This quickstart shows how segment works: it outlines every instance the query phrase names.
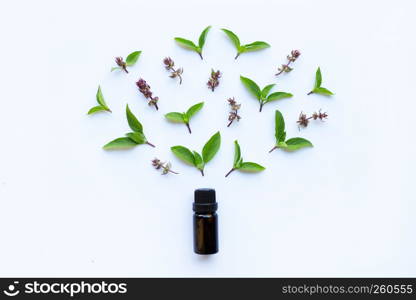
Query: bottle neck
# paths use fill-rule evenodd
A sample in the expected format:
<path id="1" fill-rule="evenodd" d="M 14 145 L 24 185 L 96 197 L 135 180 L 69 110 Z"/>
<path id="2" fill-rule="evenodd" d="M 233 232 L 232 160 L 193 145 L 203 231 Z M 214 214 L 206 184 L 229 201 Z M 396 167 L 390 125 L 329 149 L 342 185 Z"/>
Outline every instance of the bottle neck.
<path id="1" fill-rule="evenodd" d="M 194 212 L 194 215 L 199 216 L 215 216 L 218 214 L 215 212 Z"/>

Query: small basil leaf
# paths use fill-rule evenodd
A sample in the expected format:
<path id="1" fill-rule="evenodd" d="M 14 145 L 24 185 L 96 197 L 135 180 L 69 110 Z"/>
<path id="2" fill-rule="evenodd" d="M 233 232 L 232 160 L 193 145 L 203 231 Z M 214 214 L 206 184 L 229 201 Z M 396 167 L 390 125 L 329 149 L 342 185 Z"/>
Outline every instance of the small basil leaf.
<path id="1" fill-rule="evenodd" d="M 212 160 L 212 159 L 218 151 L 220 147 L 221 141 L 221 136 L 219 131 L 212 136 L 204 146 L 202 152 L 202 156 L 204 163 L 207 163 Z"/>
<path id="2" fill-rule="evenodd" d="M 188 120 L 199 111 L 201 110 L 204 105 L 204 102 L 200 102 L 202 103 L 198 103 L 192 106 L 187 110 L 186 114 L 188 118 Z"/>
<path id="3" fill-rule="evenodd" d="M 122 138 L 118 138 L 110 142 L 103 146 L 103 149 L 108 150 L 126 149 L 131 148 L 137 145 L 137 143 L 127 137 L 120 137 Z"/>
<path id="4" fill-rule="evenodd" d="M 281 92 L 276 92 L 269 95 L 266 100 L 266 103 L 273 101 L 282 99 L 287 98 L 291 98 L 293 95 L 289 93 Z"/>
<path id="5" fill-rule="evenodd" d="M 133 52 L 127 56 L 126 60 L 126 64 L 127 66 L 131 66 L 135 64 L 137 61 L 141 53 L 141 51 L 136 51 L 134 52 Z"/>
<path id="6" fill-rule="evenodd" d="M 175 37 L 174 40 L 181 46 L 187 49 L 195 51 L 199 52 L 198 51 L 198 47 L 191 41 L 183 38 L 177 37 Z"/>
<path id="7" fill-rule="evenodd" d="M 241 150 L 237 140 L 235 140 L 234 142 L 235 146 L 234 159 L 233 165 L 235 169 L 236 168 L 241 159 Z"/>
<path id="8" fill-rule="evenodd" d="M 194 166 L 195 166 L 195 161 L 194 156 L 191 151 L 187 148 L 182 146 L 174 146 L 170 148 L 172 149 L 171 150 L 175 155 L 176 156 L 183 161 Z"/>
<path id="9" fill-rule="evenodd" d="M 283 116 L 279 110 L 276 110 L 275 113 L 275 132 L 276 144 L 278 144 L 280 142 L 284 142 L 285 136 L 286 138 L 285 128 L 285 124 Z"/>
<path id="10" fill-rule="evenodd" d="M 147 141 L 145 137 L 142 133 L 138 132 L 130 132 L 132 133 L 127 133 L 126 136 L 132 140 L 137 144 L 145 144 Z"/>
<path id="11" fill-rule="evenodd" d="M 183 123 L 185 122 L 184 118 L 184 114 L 177 112 L 172 112 L 165 115 L 165 117 L 170 121 L 179 123 Z"/>
<path id="12" fill-rule="evenodd" d="M 252 162 L 243 162 L 239 168 L 239 170 L 249 172 L 259 172 L 265 170 L 265 167 L 262 166 L 256 163 Z"/>
<path id="13" fill-rule="evenodd" d="M 320 68 L 319 66 L 316 72 L 315 81 L 314 89 L 315 88 L 317 88 L 321 86 L 322 82 L 322 77 Z"/>
<path id="14" fill-rule="evenodd" d="M 250 44 L 243 45 L 243 46 L 247 52 L 250 51 L 254 51 L 261 50 L 267 48 L 271 47 L 270 46 L 268 43 L 260 41 L 257 41 Z"/>
<path id="15" fill-rule="evenodd" d="M 209 26 L 205 28 L 202 32 L 199 38 L 198 44 L 200 49 L 201 48 L 202 49 L 205 43 L 207 34 L 208 34 L 209 29 L 210 31 L 211 26 Z"/>
<path id="16" fill-rule="evenodd" d="M 285 142 L 287 146 L 285 149 L 285 150 L 292 151 L 300 149 L 306 147 L 313 147 L 312 143 L 309 141 L 303 138 L 297 137 L 289 139 Z"/>
<path id="17" fill-rule="evenodd" d="M 128 123 L 130 127 L 134 132 L 138 132 L 143 133 L 143 127 L 142 125 L 130 110 L 128 105 L 127 103 L 126 110 L 126 115 Z"/>
<path id="18" fill-rule="evenodd" d="M 88 111 L 87 115 L 88 113 L 88 115 L 98 112 L 103 111 L 107 111 L 109 110 L 102 106 L 96 106 L 92 108 Z"/>
<path id="19" fill-rule="evenodd" d="M 200 154 L 195 151 L 193 151 L 194 159 L 194 163 L 196 167 L 200 170 L 203 170 L 204 168 L 204 163 L 202 158 Z"/>
<path id="20" fill-rule="evenodd" d="M 268 94 L 269 94 L 271 90 L 275 85 L 276 84 L 270 84 L 266 86 L 266 88 L 265 86 L 261 92 L 261 97 L 262 99 L 266 99 Z"/>
<path id="21" fill-rule="evenodd" d="M 112 67 L 111 70 L 111 72 L 115 70 L 121 70 L 121 67 Z"/>
<path id="22" fill-rule="evenodd" d="M 101 87 L 99 85 L 96 95 L 96 99 L 98 103 L 102 106 L 106 108 L 108 108 L 106 103 L 104 99 L 104 97 L 102 93 Z"/>
<path id="23" fill-rule="evenodd" d="M 237 35 L 231 31 L 223 28 L 224 29 L 221 29 L 228 37 L 232 42 L 238 51 L 239 53 L 240 51 L 240 41 Z"/>
<path id="24" fill-rule="evenodd" d="M 254 96 L 259 100 L 261 97 L 261 91 L 258 85 L 252 80 L 248 78 L 244 77 L 240 75 L 240 80 L 253 96 Z"/>
<path id="25" fill-rule="evenodd" d="M 325 88 L 321 87 L 316 87 L 318 88 L 314 88 L 313 92 L 319 94 L 328 96 L 335 95 L 332 92 Z"/>

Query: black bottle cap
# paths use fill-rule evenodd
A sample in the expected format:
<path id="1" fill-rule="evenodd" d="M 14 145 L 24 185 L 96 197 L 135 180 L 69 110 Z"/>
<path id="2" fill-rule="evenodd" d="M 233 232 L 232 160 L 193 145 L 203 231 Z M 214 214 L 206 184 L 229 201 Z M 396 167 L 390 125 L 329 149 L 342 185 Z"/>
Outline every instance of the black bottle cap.
<path id="1" fill-rule="evenodd" d="M 216 211 L 218 206 L 216 200 L 216 196 L 215 191 L 214 189 L 206 188 L 202 188 L 200 189 L 196 189 L 194 193 L 194 197 L 193 210 L 198 213 L 212 213 Z"/>

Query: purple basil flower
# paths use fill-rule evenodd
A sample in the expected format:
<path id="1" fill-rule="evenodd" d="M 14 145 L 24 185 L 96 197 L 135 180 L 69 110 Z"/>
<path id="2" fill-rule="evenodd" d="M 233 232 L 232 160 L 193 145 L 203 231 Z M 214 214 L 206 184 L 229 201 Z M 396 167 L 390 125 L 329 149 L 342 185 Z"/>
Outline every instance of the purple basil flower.
<path id="1" fill-rule="evenodd" d="M 146 99 L 150 99 L 148 103 L 151 106 L 155 106 L 156 110 L 158 110 L 158 106 L 157 103 L 159 99 L 158 97 L 153 97 L 153 95 L 150 89 L 150 87 L 144 79 L 140 78 L 136 83 L 136 84 L 138 87 L 140 92 L 143 94 Z"/>
<path id="2" fill-rule="evenodd" d="M 180 83 L 181 85 L 182 81 L 183 68 L 174 69 L 174 62 L 170 57 L 166 57 L 163 61 L 164 64 L 166 69 L 170 71 L 171 71 L 170 77 L 173 78 L 179 77 L 180 81 L 179 83 Z"/>
<path id="3" fill-rule="evenodd" d="M 208 82 L 207 83 L 208 88 L 210 88 L 213 92 L 217 86 L 218 88 L 219 83 L 219 79 L 221 76 L 222 75 L 220 71 L 214 71 L 212 68 L 211 75 L 211 76 Z"/>
<path id="4" fill-rule="evenodd" d="M 301 52 L 298 50 L 292 50 L 290 55 L 287 56 L 287 60 L 288 60 L 287 64 L 282 64 L 278 69 L 278 73 L 274 74 L 277 76 L 284 72 L 287 73 L 293 70 L 294 69 L 289 66 L 292 62 L 295 62 L 297 58 L 301 55 Z"/>

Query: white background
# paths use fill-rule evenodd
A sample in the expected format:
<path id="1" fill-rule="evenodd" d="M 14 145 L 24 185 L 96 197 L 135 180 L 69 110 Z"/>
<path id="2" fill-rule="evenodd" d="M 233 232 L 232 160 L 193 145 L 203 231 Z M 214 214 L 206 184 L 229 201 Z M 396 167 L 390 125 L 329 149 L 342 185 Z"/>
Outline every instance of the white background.
<path id="1" fill-rule="evenodd" d="M 414 131 L 416 47 L 414 32 L 416 25 L 414 1 L 203 1 L 3 1 L 0 10 L 1 45 L 0 133 L 0 276 L 416 276 L 415 205 L 414 191 L 415 147 Z M 214 187 L 218 194 L 220 224 L 220 253 L 214 256 L 204 257 L 194 255 L 192 247 L 192 210 L 193 190 L 199 187 Z M 169 146 L 181 144 L 199 151 L 211 135 L 221 130 L 222 145 L 218 155 L 206 167 L 205 177 L 173 156 Z M 126 102 L 143 123 L 147 137 L 157 148 L 144 145 L 128 151 L 106 152 L 100 147 L 129 130 L 125 117 Z M 311 140 L 316 147 L 292 153 L 267 151 L 274 145 L 274 109 L 282 111 L 286 120 L 288 137 L 301 136 Z M 259 114 L 258 105 L 239 82 L 239 74 L 255 79 L 261 86 L 277 82 L 277 90 L 294 93 L 294 98 L 269 104 Z M 244 158 L 265 165 L 267 170 L 259 174 L 232 173 L 226 180 L 223 175 L 231 168 L 234 139 L 239 139 Z M 222 26 L 239 34 L 243 44 L 263 39 L 272 45 L 271 49 L 242 55 L 236 62 L 234 47 L 221 31 Z M 172 111 L 182 111 L 200 100 L 207 105 L 191 122 L 194 133 L 190 136 L 183 125 L 167 123 L 162 114 Z M 197 41 L 200 31 L 211 24 L 202 62 L 197 54 L 178 47 L 172 37 L 180 36 Z M 124 56 L 135 50 L 143 50 L 142 56 L 129 74 L 109 72 L 115 56 Z M 149 108 L 134 84 L 139 77 L 145 78 L 160 99 L 160 111 Z M 295 122 L 301 110 L 309 113 L 321 109 L 330 115 L 327 123 L 314 122 L 306 129 L 299 131 Z M 305 96 L 313 84 L 317 66 L 322 68 L 323 85 L 336 93 L 335 97 Z M 161 63 L 166 55 L 185 68 L 183 85 L 169 78 Z M 292 48 L 302 52 L 291 73 L 275 79 L 274 74 Z M 227 128 L 228 106 L 225 99 L 232 96 L 242 103 L 242 121 Z M 99 83 L 112 112 L 86 116 L 88 109 L 95 105 L 95 93 Z M 161 176 L 149 163 L 155 157 L 171 161 L 178 176 Z M 223 71 L 220 86 L 213 94 L 206 86 L 211 67 Z"/>

